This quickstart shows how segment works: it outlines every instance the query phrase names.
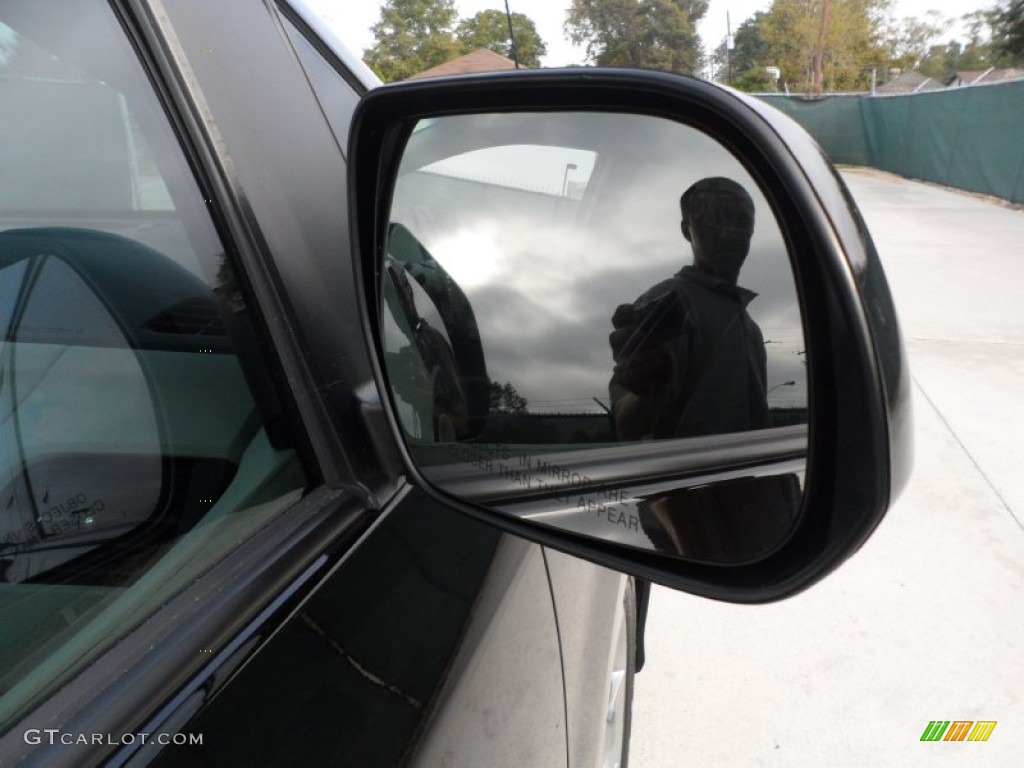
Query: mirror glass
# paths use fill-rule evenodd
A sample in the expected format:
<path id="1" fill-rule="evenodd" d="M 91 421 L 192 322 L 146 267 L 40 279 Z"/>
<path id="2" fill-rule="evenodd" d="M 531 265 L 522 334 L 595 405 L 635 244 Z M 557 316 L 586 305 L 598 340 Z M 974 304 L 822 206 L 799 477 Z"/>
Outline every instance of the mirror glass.
<path id="1" fill-rule="evenodd" d="M 615 113 L 549 112 L 453 116 L 420 121 L 408 140 L 395 184 L 381 288 L 381 341 L 392 401 L 412 455 L 428 481 L 458 497 L 563 529 L 702 562 L 743 563 L 763 556 L 783 543 L 799 511 L 807 446 L 808 380 L 801 313 L 787 246 L 768 198 L 737 158 L 717 140 L 696 128 L 658 117 Z"/>

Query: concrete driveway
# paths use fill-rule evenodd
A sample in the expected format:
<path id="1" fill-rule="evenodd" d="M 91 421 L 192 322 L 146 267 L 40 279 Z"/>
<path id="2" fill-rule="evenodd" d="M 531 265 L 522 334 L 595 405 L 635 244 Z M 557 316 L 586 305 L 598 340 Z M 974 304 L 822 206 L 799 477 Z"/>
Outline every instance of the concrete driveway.
<path id="1" fill-rule="evenodd" d="M 976 197 L 868 170 L 848 170 L 843 173 L 867 220 L 881 254 L 901 316 L 915 384 L 916 460 L 912 483 L 863 550 L 821 584 L 784 603 L 753 607 L 724 605 L 655 587 L 647 632 L 647 666 L 637 679 L 631 758 L 631 768 L 677 768 L 683 766 L 1024 766 L 1024 291 L 1024 212 Z M 921 742 L 930 720 L 997 720 L 988 742 Z"/>

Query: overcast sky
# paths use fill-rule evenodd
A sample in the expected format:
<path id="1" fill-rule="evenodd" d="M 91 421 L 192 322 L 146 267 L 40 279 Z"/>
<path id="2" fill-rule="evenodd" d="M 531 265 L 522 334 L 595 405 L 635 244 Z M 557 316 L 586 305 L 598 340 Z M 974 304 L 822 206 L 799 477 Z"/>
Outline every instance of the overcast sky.
<path id="1" fill-rule="evenodd" d="M 526 14 L 533 20 L 547 46 L 548 54 L 544 61 L 545 66 L 561 66 L 584 63 L 585 55 L 584 50 L 575 48 L 565 39 L 562 27 L 570 0 L 509 0 L 510 10 Z M 369 29 L 379 18 L 380 0 L 308 0 L 309 4 L 322 9 L 324 14 L 334 21 L 339 35 L 349 46 L 359 52 L 371 45 L 373 39 Z M 709 50 L 715 48 L 726 34 L 726 16 L 728 12 L 733 32 L 745 20 L 760 10 L 766 10 L 771 4 L 771 0 L 710 0 L 708 13 L 697 28 Z M 968 12 L 995 4 L 995 0 L 893 0 L 893 14 L 895 18 L 924 16 L 931 9 L 938 10 L 944 17 L 956 19 Z M 503 0 L 455 0 L 460 17 L 468 17 L 487 8 L 504 9 Z"/>

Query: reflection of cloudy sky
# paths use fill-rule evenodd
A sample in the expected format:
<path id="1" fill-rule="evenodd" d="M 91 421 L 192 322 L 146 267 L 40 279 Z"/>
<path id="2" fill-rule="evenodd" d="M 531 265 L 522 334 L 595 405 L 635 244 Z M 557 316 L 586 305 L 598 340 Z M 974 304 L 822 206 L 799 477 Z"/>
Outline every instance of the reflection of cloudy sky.
<path id="1" fill-rule="evenodd" d="M 596 410 L 594 396 L 607 403 L 607 385 L 613 364 L 608 339 L 614 307 L 630 301 L 692 260 L 690 249 L 680 233 L 678 199 L 683 190 L 701 177 L 722 175 L 737 180 L 751 192 L 756 204 L 756 233 L 739 283 L 760 294 L 748 308 L 768 342 L 769 388 L 780 385 L 770 396 L 774 406 L 799 405 L 807 401 L 802 336 L 794 285 L 783 242 L 767 204 L 744 169 L 723 148 L 693 129 L 658 119 L 619 115 L 575 115 L 563 141 L 595 150 L 598 157 L 583 200 L 530 190 L 528 156 L 520 150 L 503 156 L 503 148 L 479 151 L 480 135 L 473 134 L 478 164 L 447 162 L 430 170 L 448 169 L 450 174 L 409 172 L 400 177 L 391 219 L 404 223 L 464 289 L 476 313 L 491 379 L 510 382 L 531 402 L 531 410 Z M 517 143 L 526 145 L 533 124 L 544 124 L 545 151 L 538 154 L 537 178 L 557 179 L 580 154 L 560 155 L 549 147 L 558 136 L 558 116 L 515 115 Z M 461 119 L 438 121 L 431 131 L 444 130 Z M 514 172 L 502 170 L 503 161 L 515 166 Z M 515 189 L 500 183 L 514 177 Z M 553 189 L 549 181 L 532 189 Z"/>
<path id="2" fill-rule="evenodd" d="M 16 32 L 5 24 L 0 21 L 0 66 L 5 65 L 16 50 L 18 36 Z"/>

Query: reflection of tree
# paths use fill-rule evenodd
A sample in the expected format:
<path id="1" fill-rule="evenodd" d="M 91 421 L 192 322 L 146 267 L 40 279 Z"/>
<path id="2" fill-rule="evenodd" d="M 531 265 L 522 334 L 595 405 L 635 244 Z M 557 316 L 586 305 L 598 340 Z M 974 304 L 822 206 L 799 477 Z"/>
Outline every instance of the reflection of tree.
<path id="1" fill-rule="evenodd" d="M 224 253 L 220 259 L 217 274 L 217 284 L 213 291 L 236 313 L 244 309 L 245 303 L 235 272 Z"/>
<path id="2" fill-rule="evenodd" d="M 526 398 L 520 395 L 511 383 L 500 384 L 494 381 L 490 382 L 490 413 L 522 414 L 527 411 L 528 402 Z"/>
<path id="3" fill-rule="evenodd" d="M 454 30 L 460 49 L 463 53 L 468 53 L 484 47 L 509 58 L 514 58 L 508 28 L 508 19 L 503 11 L 491 9 L 481 11 L 470 18 L 462 19 Z M 511 20 L 515 42 L 515 53 L 520 65 L 531 68 L 540 67 L 540 58 L 547 53 L 545 44 L 539 35 L 532 19 L 521 13 L 511 13 Z"/>
<path id="4" fill-rule="evenodd" d="M 993 10 L 997 12 L 994 22 L 993 29 L 997 51 L 1005 57 L 1014 65 L 1024 64 L 1024 0 L 1010 0 L 1005 6 L 998 6 Z"/>
<path id="5" fill-rule="evenodd" d="M 598 66 L 617 66 L 663 70 L 681 73 L 695 73 L 702 57 L 702 46 L 695 24 L 706 14 L 707 4 L 704 0 L 573 0 L 567 13 L 564 29 L 573 43 L 585 46 L 588 59 Z"/>

